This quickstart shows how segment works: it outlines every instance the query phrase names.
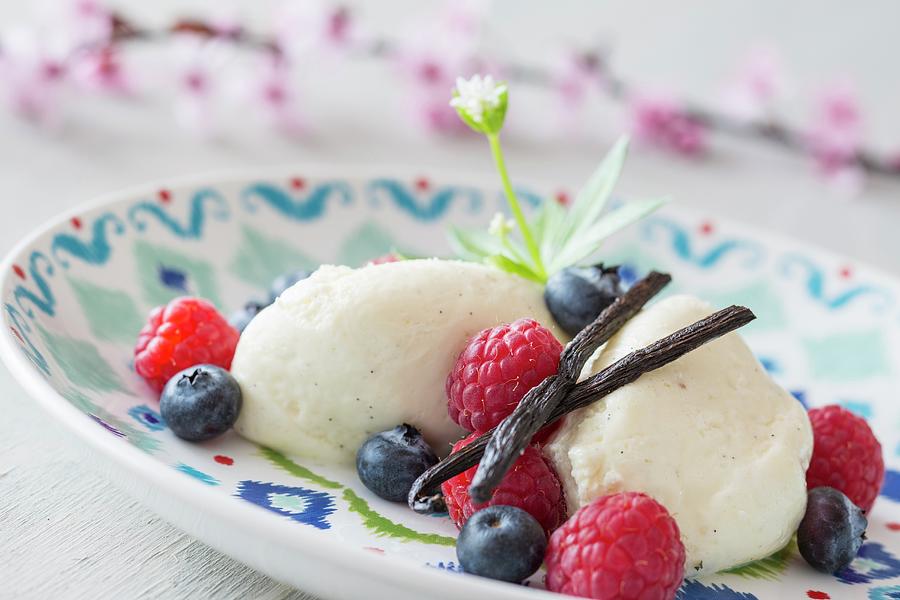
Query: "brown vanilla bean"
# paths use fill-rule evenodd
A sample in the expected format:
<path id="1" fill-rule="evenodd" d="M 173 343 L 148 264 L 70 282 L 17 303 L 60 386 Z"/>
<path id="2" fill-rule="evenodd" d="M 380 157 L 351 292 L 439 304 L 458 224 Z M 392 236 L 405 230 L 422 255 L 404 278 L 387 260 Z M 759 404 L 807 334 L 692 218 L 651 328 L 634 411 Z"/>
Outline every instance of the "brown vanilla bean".
<path id="1" fill-rule="evenodd" d="M 586 362 L 597 347 L 604 343 L 666 285 L 671 281 L 671 276 L 653 271 L 637 282 L 621 297 L 600 314 L 597 319 L 577 335 L 567 346 L 560 359 L 559 371 L 573 375 L 558 382 L 550 392 L 554 395 L 546 401 L 537 418 L 541 424 L 565 394 L 560 395 L 563 383 L 568 383 L 566 379 L 576 380 Z M 476 465 L 481 457 L 490 434 L 479 438 L 464 449 L 431 468 L 418 478 L 412 487 L 408 498 L 409 506 L 418 512 L 430 513 L 438 511 L 443 502 L 436 488 L 440 483 Z M 536 387 L 520 402 L 520 406 L 529 404 L 550 385 L 549 378 Z M 431 496 L 419 497 L 423 492 L 434 492 Z M 447 474 L 442 471 L 446 467 L 452 469 L 453 473 Z M 528 436 L 529 441 L 540 425 Z M 433 485 L 428 484 L 429 478 L 437 482 Z M 565 391 L 572 389 L 567 384 Z"/>
<path id="2" fill-rule="evenodd" d="M 569 412 L 585 407 L 625 385 L 638 379 L 642 374 L 664 366 L 699 347 L 737 329 L 756 318 L 751 311 L 745 307 L 733 306 L 716 313 L 639 350 L 634 351 L 588 379 L 577 384 L 559 405 L 553 411 L 545 424 L 551 424 Z M 409 497 L 409 506 L 418 512 L 433 512 L 436 506 L 428 501 L 436 496 L 419 498 L 422 492 L 435 490 L 441 483 L 477 464 L 496 428 L 479 437 L 460 451 L 451 455 L 424 473 L 414 484 Z"/>
<path id="3" fill-rule="evenodd" d="M 557 407 L 549 417 L 547 424 L 551 424 L 566 414 L 588 405 L 637 379 L 644 373 L 663 367 L 691 351 L 747 324 L 756 318 L 750 309 L 740 306 L 731 306 L 715 313 L 645 347 L 634 351 L 587 379 L 577 384 L 561 405 Z"/>
<path id="4" fill-rule="evenodd" d="M 495 489 L 538 431 L 543 427 L 552 412 L 575 385 L 585 364 L 599 347 L 609 339 L 653 297 L 671 281 L 671 276 L 653 271 L 638 282 L 606 309 L 568 344 L 562 354 L 557 375 L 548 378 L 540 385 L 532 389 L 520 402 L 511 414 L 498 425 L 485 451 L 469 490 L 472 499 L 478 503 L 487 502 Z"/>
<path id="5" fill-rule="evenodd" d="M 577 334 L 564 350 L 560 359 L 559 373 L 565 377 L 577 379 L 587 361 L 598 347 L 607 341 L 651 299 L 657 295 L 672 280 L 670 275 L 652 271 L 648 275 L 632 285 L 629 290 L 608 307 L 590 324 Z"/>

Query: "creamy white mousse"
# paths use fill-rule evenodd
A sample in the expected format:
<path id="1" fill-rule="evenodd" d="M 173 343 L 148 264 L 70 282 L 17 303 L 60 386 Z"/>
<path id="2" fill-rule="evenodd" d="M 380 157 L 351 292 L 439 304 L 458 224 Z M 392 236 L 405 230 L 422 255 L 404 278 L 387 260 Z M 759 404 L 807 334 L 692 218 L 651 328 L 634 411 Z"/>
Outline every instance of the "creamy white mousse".
<path id="1" fill-rule="evenodd" d="M 599 497 L 621 491 L 644 491 L 665 506 L 677 521 L 686 549 L 686 575 L 711 573 L 768 556 L 788 544 L 804 513 L 806 501 L 805 473 L 812 451 L 812 432 L 807 416 L 800 403 L 771 379 L 737 332 L 708 344 L 622 388 L 593 405 L 570 414 L 547 450 L 563 483 L 571 512 Z M 589 372 L 594 373 L 628 354 L 714 312 L 709 305 L 692 297 L 676 295 L 640 312 L 602 348 Z"/>
<path id="2" fill-rule="evenodd" d="M 553 330 L 561 341 L 565 341 L 544 304 L 540 285 L 479 264 L 432 259 L 400 262 L 354 269 L 326 265 L 282 294 L 275 303 L 253 319 L 241 337 L 231 368 L 243 391 L 243 407 L 235 429 L 243 436 L 284 452 L 319 461 L 352 463 L 357 450 L 369 435 L 406 422 L 418 427 L 438 454 L 447 455 L 451 443 L 465 434 L 448 416 L 444 381 L 467 341 L 481 329 L 530 316 Z"/>

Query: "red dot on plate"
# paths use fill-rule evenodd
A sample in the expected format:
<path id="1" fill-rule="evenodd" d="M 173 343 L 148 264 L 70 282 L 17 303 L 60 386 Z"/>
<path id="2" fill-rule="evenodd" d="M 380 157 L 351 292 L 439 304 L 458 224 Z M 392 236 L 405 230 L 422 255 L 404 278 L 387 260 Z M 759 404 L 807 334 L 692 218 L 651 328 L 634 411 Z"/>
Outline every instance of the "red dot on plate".
<path id="1" fill-rule="evenodd" d="M 217 455 L 213 457 L 216 463 L 231 466 L 234 462 L 233 458 L 223 455 Z"/>
<path id="2" fill-rule="evenodd" d="M 896 522 L 888 522 L 886 525 L 887 528 L 892 531 L 900 531 L 900 523 Z"/>
<path id="3" fill-rule="evenodd" d="M 563 206 L 569 206 L 571 202 L 571 199 L 568 193 L 564 190 L 561 190 L 556 193 L 554 197 L 557 203 Z"/>
<path id="4" fill-rule="evenodd" d="M 13 265 L 12 269 L 15 274 L 20 278 L 24 280 L 26 277 L 24 270 L 18 265 Z"/>
<path id="5" fill-rule="evenodd" d="M 845 279 L 849 279 L 853 274 L 852 268 L 848 266 L 845 266 L 840 269 L 839 274 L 841 278 Z"/>
<path id="6" fill-rule="evenodd" d="M 24 344 L 25 343 L 23 338 L 17 329 L 13 327 L 10 327 L 11 332 L 13 333 L 20 342 Z"/>
<path id="7" fill-rule="evenodd" d="M 306 186 L 306 181 L 302 178 L 298 177 L 290 178 L 290 186 L 291 188 L 299 191 L 304 189 Z"/>
<path id="8" fill-rule="evenodd" d="M 382 554 L 382 556 L 385 552 L 383 549 L 375 547 L 363 547 L 364 550 L 377 554 Z"/>
<path id="9" fill-rule="evenodd" d="M 705 221 L 700 224 L 699 229 L 700 233 L 704 235 L 709 235 L 714 232 L 715 228 L 712 222 L 708 221 Z"/>
<path id="10" fill-rule="evenodd" d="M 809 598 L 815 600 L 828 600 L 831 598 L 829 594 L 825 592 L 814 590 L 808 590 L 806 593 Z"/>
<path id="11" fill-rule="evenodd" d="M 77 230 L 81 229 L 83 224 L 82 223 L 81 219 L 77 217 L 73 217 L 70 222 L 73 227 Z"/>
<path id="12" fill-rule="evenodd" d="M 171 201 L 172 195 L 171 191 L 167 189 L 160 189 L 157 194 L 159 199 L 161 203 L 167 203 Z"/>
<path id="13" fill-rule="evenodd" d="M 425 192 L 429 190 L 431 186 L 430 181 L 424 177 L 420 177 L 415 180 L 414 185 L 418 191 Z"/>

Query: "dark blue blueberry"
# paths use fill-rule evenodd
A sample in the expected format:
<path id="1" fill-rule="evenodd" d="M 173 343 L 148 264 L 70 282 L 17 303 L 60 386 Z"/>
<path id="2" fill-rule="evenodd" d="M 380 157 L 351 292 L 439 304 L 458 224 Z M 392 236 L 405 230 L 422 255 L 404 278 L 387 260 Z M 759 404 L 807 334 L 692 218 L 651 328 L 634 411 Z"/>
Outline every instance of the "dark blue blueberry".
<path id="1" fill-rule="evenodd" d="M 589 267 L 569 267 L 554 274 L 548 280 L 544 294 L 545 302 L 550 312 L 560 327 L 572 337 L 597 318 L 600 313 L 624 293 L 617 267 L 606 268 L 601 264 Z"/>
<path id="2" fill-rule="evenodd" d="M 221 435 L 233 426 L 239 415 L 242 404 L 242 394 L 238 383 L 228 371 L 213 365 L 198 365 L 179 372 L 168 381 L 162 392 L 160 400 L 160 412 L 169 427 L 178 437 L 190 441 L 203 441 Z"/>
<path id="3" fill-rule="evenodd" d="M 797 540 L 800 553 L 811 566 L 820 571 L 827 573 L 834 573 L 848 566 L 856 556 L 865 538 L 867 520 L 862 510 L 852 503 L 846 495 L 832 487 L 818 487 L 809 491 L 806 511 L 797 533 Z"/>
<path id="4" fill-rule="evenodd" d="M 393 502 L 405 502 L 414 481 L 426 470 L 438 462 L 437 456 L 416 428 L 405 423 L 390 430 L 373 435 L 357 451 L 356 464 L 359 478 L 368 489 L 380 497 Z"/>
<path id="5" fill-rule="evenodd" d="M 247 326 L 267 305 L 256 301 L 249 301 L 240 309 L 231 314 L 228 320 L 231 325 L 241 334 Z"/>
<path id="6" fill-rule="evenodd" d="M 298 282 L 307 278 L 312 274 L 309 271 L 301 269 L 283 274 L 275 279 L 270 286 L 270 303 L 275 301 L 283 292 Z"/>
<path id="7" fill-rule="evenodd" d="M 542 527 L 530 514 L 517 507 L 502 505 L 493 505 L 474 513 L 463 526 L 457 540 L 457 557 L 464 572 L 509 582 L 520 582 L 536 572 L 544 560 L 547 539 Z"/>

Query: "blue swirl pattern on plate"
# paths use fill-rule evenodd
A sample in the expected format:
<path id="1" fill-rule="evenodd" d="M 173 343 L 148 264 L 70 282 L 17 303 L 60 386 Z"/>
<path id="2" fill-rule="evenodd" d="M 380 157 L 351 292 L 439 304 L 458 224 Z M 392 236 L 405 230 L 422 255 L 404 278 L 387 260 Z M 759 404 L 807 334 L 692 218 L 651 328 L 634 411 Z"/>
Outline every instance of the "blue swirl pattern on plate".
<path id="1" fill-rule="evenodd" d="M 193 193 L 189 202 L 189 211 L 186 222 L 182 222 L 172 215 L 168 209 L 157 203 L 146 201 L 140 202 L 131 207 L 128 212 L 128 218 L 137 231 L 146 231 L 148 224 L 144 217 L 148 215 L 152 217 L 168 229 L 173 234 L 184 239 L 199 239 L 202 235 L 207 216 L 207 206 L 212 206 L 212 211 L 208 214 L 219 220 L 226 220 L 230 214 L 228 206 L 224 198 L 218 191 L 211 188 L 201 188 Z"/>
<path id="2" fill-rule="evenodd" d="M 436 220 L 442 217 L 459 198 L 468 200 L 470 210 L 476 210 L 480 207 L 482 202 L 481 195 L 477 190 L 455 186 L 443 186 L 420 200 L 419 196 L 426 196 L 427 191 L 419 192 L 414 191 L 398 180 L 392 179 L 376 179 L 369 183 L 367 190 L 370 201 L 373 205 L 378 206 L 381 199 L 386 197 L 391 202 L 403 211 L 420 221 L 427 222 Z"/>
<path id="3" fill-rule="evenodd" d="M 647 218 L 642 227 L 642 234 L 645 240 L 651 242 L 657 241 L 661 232 L 667 236 L 671 248 L 675 255 L 685 261 L 703 269 L 709 269 L 715 267 L 727 256 L 735 254 L 742 258 L 741 266 L 748 269 L 758 266 L 764 258 L 763 248 L 759 244 L 747 240 L 727 239 L 714 244 L 705 251 L 699 251 L 686 228 L 674 221 L 657 216 Z"/>
<path id="4" fill-rule="evenodd" d="M 822 268 L 817 265 L 809 258 L 793 254 L 781 258 L 780 269 L 783 276 L 792 280 L 798 278 L 803 283 L 810 298 L 831 310 L 837 310 L 843 308 L 859 298 L 867 297 L 874 299 L 873 306 L 877 311 L 887 310 L 893 303 L 893 297 L 888 291 L 869 285 L 856 285 L 831 294 L 827 293 L 825 289 L 825 276 Z"/>
<path id="5" fill-rule="evenodd" d="M 112 251 L 109 241 L 109 229 L 108 225 L 112 225 L 112 233 L 119 235 L 124 234 L 126 229 L 125 223 L 116 214 L 106 213 L 99 216 L 94 222 L 91 229 L 92 235 L 90 242 L 86 242 L 77 236 L 67 233 L 60 233 L 54 236 L 51 246 L 52 254 L 62 267 L 68 269 L 70 265 L 69 261 L 60 255 L 62 251 L 84 262 L 95 265 L 102 265 L 108 261 Z"/>
<path id="6" fill-rule="evenodd" d="M 241 194 L 245 208 L 252 212 L 257 211 L 257 202 L 262 201 L 290 219 L 300 221 L 312 221 L 320 218 L 325 214 L 327 206 L 332 198 L 336 198 L 344 205 L 352 203 L 352 194 L 350 186 L 344 182 L 327 182 L 314 186 L 305 197 L 297 197 L 293 194 L 276 185 L 264 182 L 258 182 L 247 187 Z"/>

